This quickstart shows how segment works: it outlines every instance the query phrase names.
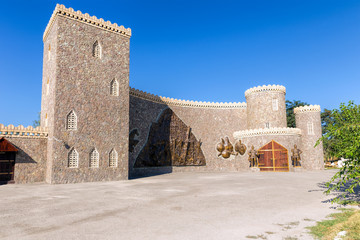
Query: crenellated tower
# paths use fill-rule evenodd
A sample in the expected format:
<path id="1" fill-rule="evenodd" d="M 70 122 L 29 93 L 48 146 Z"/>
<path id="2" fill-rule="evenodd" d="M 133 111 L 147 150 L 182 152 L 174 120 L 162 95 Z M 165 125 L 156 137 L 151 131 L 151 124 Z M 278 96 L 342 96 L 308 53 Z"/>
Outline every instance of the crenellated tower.
<path id="1" fill-rule="evenodd" d="M 323 148 L 322 143 L 315 147 L 317 140 L 322 137 L 321 120 L 321 116 L 320 114 L 321 110 L 319 105 L 312 105 L 306 106 L 298 107 L 294 109 L 296 123 L 296 127 L 300 129 L 302 133 L 301 142 L 301 147 L 300 147 L 303 152 L 301 157 L 302 159 L 302 165 L 304 169 L 308 169 L 317 170 L 324 168 L 323 160 L 324 162 Z"/>
<path id="2" fill-rule="evenodd" d="M 129 119 L 129 49 L 131 30 L 103 20 L 57 4 L 46 29 L 43 38 L 44 45 L 41 126 L 48 127 L 49 131 L 47 155 L 47 166 L 46 181 L 50 183 L 58 183 L 128 179 L 128 149 Z"/>
<path id="3" fill-rule="evenodd" d="M 275 128 L 287 127 L 286 117 L 286 113 L 285 98 L 286 90 L 284 86 L 278 85 L 261 86 L 248 89 L 245 93 L 246 100 L 247 106 L 247 129 Z"/>

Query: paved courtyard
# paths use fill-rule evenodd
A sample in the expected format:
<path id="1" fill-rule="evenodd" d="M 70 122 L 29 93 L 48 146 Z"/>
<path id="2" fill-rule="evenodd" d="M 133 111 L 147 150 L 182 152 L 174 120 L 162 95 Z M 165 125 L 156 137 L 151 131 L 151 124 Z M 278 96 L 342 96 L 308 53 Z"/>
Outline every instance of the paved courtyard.
<path id="1" fill-rule="evenodd" d="M 167 239 L 179 239 L 183 240 L 196 239 L 262 239 L 285 239 L 290 236 L 294 239 L 312 239 L 307 233 L 306 226 L 314 225 L 316 220 L 321 220 L 334 211 L 335 206 L 325 201 L 330 197 L 324 195 L 321 184 L 329 179 L 334 173 L 333 171 L 318 171 L 314 172 L 290 173 L 176 173 L 119 182 L 104 182 L 58 185 L 37 184 L 17 185 L 0 185 L 0 239 L 7 239 Z"/>

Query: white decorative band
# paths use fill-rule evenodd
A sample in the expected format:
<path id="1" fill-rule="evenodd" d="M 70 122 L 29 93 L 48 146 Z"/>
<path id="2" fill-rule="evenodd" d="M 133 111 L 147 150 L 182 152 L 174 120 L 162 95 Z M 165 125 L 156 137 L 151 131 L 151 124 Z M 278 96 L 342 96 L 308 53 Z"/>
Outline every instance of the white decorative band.
<path id="1" fill-rule="evenodd" d="M 308 112 L 320 112 L 321 110 L 320 105 L 309 105 L 307 106 L 303 106 L 295 108 L 294 107 L 294 112 L 295 114 L 299 113 Z"/>
<path id="2" fill-rule="evenodd" d="M 239 139 L 246 137 L 250 137 L 268 135 L 301 135 L 301 130 L 297 128 L 266 128 L 262 129 L 255 129 L 239 131 L 233 133 L 234 138 Z"/>
<path id="3" fill-rule="evenodd" d="M 43 128 L 39 127 L 33 128 L 32 126 L 28 126 L 26 129 L 24 126 L 20 125 L 16 127 L 13 125 L 4 126 L 3 124 L 0 124 L 0 136 L 3 137 L 24 137 L 29 138 L 27 137 L 34 138 L 46 138 L 48 137 L 48 133 L 46 128 Z"/>
<path id="4" fill-rule="evenodd" d="M 286 88 L 284 86 L 280 85 L 265 85 L 261 86 L 255 87 L 249 89 L 245 91 L 245 97 L 253 93 L 264 92 L 280 92 L 286 94 Z"/>
<path id="5" fill-rule="evenodd" d="M 126 28 L 123 26 L 118 26 L 117 23 L 112 24 L 109 20 L 105 22 L 102 18 L 99 19 L 95 16 L 91 16 L 87 13 L 84 14 L 80 11 L 75 11 L 71 8 L 67 8 L 63 5 L 57 4 L 55 9 L 51 17 L 43 35 L 43 40 L 44 42 L 52 25 L 55 20 L 56 16 L 58 15 L 73 19 L 77 21 L 98 27 L 106 30 L 109 31 L 121 34 L 129 38 L 131 37 L 131 30 L 130 28 Z"/>
<path id="6" fill-rule="evenodd" d="M 246 103 L 240 102 L 236 103 L 236 102 L 232 103 L 214 102 L 208 102 L 196 101 L 182 100 L 170 98 L 159 96 L 145 92 L 132 88 L 130 88 L 130 95 L 139 98 L 153 102 L 169 105 L 176 106 L 188 107 L 197 108 L 216 108 L 223 109 L 242 108 L 246 108 Z"/>

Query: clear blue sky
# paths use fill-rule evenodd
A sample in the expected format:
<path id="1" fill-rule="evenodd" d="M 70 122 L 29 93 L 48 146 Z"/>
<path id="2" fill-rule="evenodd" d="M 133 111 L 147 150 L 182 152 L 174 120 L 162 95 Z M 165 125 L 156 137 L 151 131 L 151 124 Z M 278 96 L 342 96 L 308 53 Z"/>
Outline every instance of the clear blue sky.
<path id="1" fill-rule="evenodd" d="M 60 3 L 89 14 L 132 28 L 130 56 L 130 86 L 159 95 L 190 100 L 232 102 L 245 101 L 244 92 L 248 88 L 265 84 L 280 84 L 287 87 L 287 100 L 300 100 L 313 104 L 319 104 L 324 108 L 337 108 L 341 102 L 353 101 L 360 104 L 360 0 L 302 0 L 192 1 L 183 0 L 149 1 L 126 0 L 122 1 L 73 1 L 65 0 Z M 41 108 L 42 57 L 43 47 L 42 38 L 44 30 L 57 2 L 48 0 L 38 1 L 2 1 L 0 18 L 1 28 L 0 88 L 2 100 L 0 115 L 0 124 L 31 125 Z"/>

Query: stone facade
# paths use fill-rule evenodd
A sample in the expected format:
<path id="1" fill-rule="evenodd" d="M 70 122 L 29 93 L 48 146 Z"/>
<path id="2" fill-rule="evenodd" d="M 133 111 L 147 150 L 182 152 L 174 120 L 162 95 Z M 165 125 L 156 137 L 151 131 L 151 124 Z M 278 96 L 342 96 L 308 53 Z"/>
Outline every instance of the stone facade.
<path id="1" fill-rule="evenodd" d="M 44 36 L 44 58 L 42 108 L 42 116 L 41 123 L 49 128 L 48 161 L 46 181 L 50 183 L 64 183 L 88 181 L 120 180 L 128 178 L 128 140 L 129 118 L 129 35 L 109 29 L 104 26 L 89 23 L 93 18 L 85 16 L 78 12 L 74 12 L 61 6 L 57 6 Z M 78 168 L 68 168 L 68 153 L 74 148 L 78 153 Z M 72 110 L 77 116 L 77 127 L 74 131 L 66 128 L 67 116 Z M 90 153 L 94 148 L 99 152 L 99 168 L 89 168 Z M 118 166 L 114 167 L 109 167 L 109 154 L 114 148 L 118 154 Z M 114 79 L 119 83 L 118 96 L 110 95 L 111 83 Z M 99 44 L 101 57 L 94 56 L 94 46 L 95 42 Z M 48 80 L 51 83 L 47 94 L 47 84 Z"/>
<path id="2" fill-rule="evenodd" d="M 129 87 L 129 55 L 131 30 L 57 4 L 43 36 L 44 46 L 41 115 L 41 128 L 29 128 L 0 125 L 0 136 L 4 136 L 20 150 L 17 156 L 15 166 L 15 182 L 20 183 L 45 181 L 49 184 L 121 180 L 146 175 L 190 171 L 249 171 L 248 151 L 252 145 L 257 149 L 274 140 L 287 150 L 289 170 L 294 171 L 291 165 L 291 150 L 296 143 L 302 151 L 303 170 L 323 169 L 323 157 L 322 146 L 313 147 L 317 139 L 321 137 L 320 106 L 309 106 L 295 109 L 297 129 L 286 128 L 285 87 L 278 85 L 258 86 L 245 91 L 246 103 L 216 103 L 180 100 L 153 95 Z M 229 157 L 219 154 L 219 143 L 224 139 L 229 140 L 234 146 L 240 139 L 247 148 L 244 155 L 232 151 Z M 155 133 L 161 130 L 172 134 L 168 139 Z M 153 158 L 155 162 L 150 168 L 145 162 Z M 180 164 L 172 165 L 174 155 Z M 135 164 L 140 154 L 142 159 L 141 164 Z M 194 156 L 201 156 L 201 161 L 197 161 Z M 162 164 L 165 158 L 167 164 Z"/>

